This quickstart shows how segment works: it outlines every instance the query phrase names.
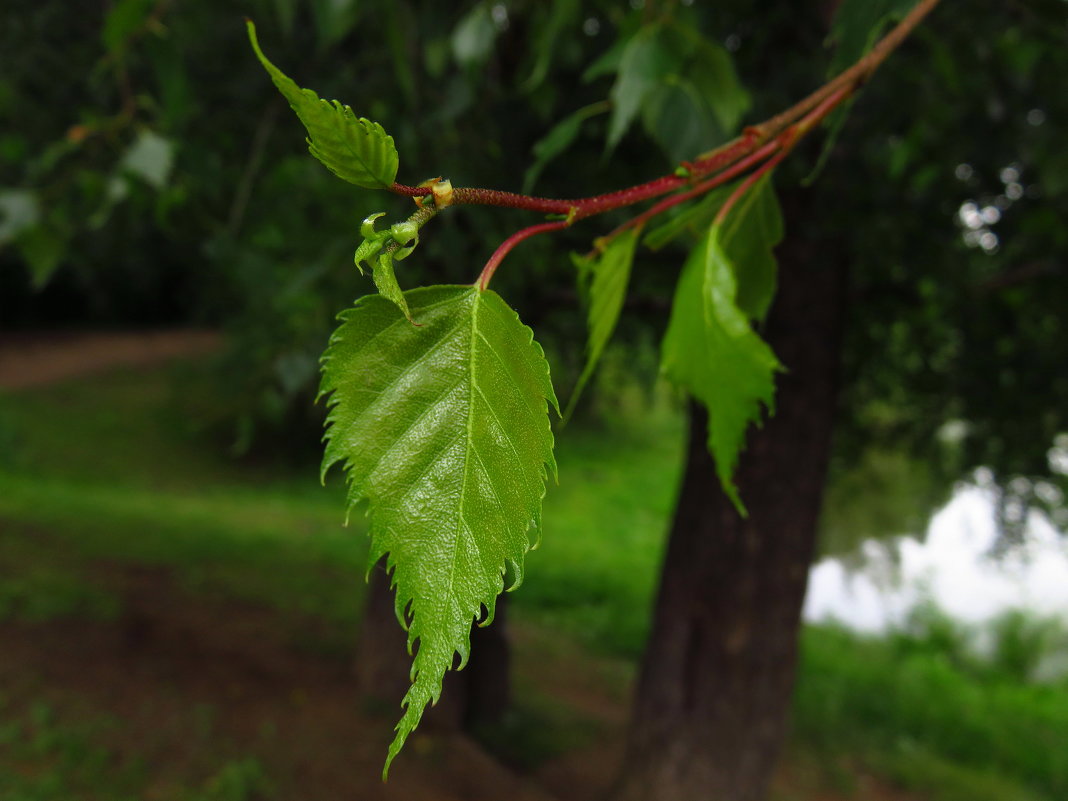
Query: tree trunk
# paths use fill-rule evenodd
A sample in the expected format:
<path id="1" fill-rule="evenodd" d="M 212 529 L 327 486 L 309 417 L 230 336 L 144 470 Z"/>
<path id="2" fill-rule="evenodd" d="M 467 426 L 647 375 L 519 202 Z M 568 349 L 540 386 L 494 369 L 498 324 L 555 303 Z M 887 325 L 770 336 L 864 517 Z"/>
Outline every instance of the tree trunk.
<path id="1" fill-rule="evenodd" d="M 788 242 L 779 250 L 780 287 L 765 334 L 789 372 L 779 378 L 776 414 L 759 430 L 751 431 L 736 479 L 750 518 L 740 518 L 720 488 L 706 446 L 705 411 L 691 406 L 688 455 L 661 580 L 651 635 L 643 661 L 632 716 L 626 762 L 612 795 L 615 801 L 757 801 L 765 796 L 786 731 L 795 670 L 800 613 L 814 547 L 831 437 L 840 337 L 841 273 L 807 243 Z"/>
<path id="2" fill-rule="evenodd" d="M 507 617 L 508 597 L 506 593 L 498 597 L 494 622 L 488 627 L 473 626 L 471 634 L 471 654 L 463 671 L 446 673 L 440 702 L 424 712 L 423 726 L 474 732 L 501 723 L 510 703 L 510 651 L 507 639 Z M 374 566 L 368 590 L 368 597 L 354 664 L 357 685 L 366 706 L 375 713 L 400 712 L 400 700 L 408 689 L 411 660 L 406 651 L 407 635 L 396 620 L 393 595 L 383 563 Z"/>

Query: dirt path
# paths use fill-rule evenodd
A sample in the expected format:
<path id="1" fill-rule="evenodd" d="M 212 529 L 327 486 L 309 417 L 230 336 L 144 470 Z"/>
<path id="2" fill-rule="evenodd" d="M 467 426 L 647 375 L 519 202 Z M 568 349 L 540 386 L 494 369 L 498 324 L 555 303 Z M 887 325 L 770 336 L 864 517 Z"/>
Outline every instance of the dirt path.
<path id="1" fill-rule="evenodd" d="M 31 703 L 47 702 L 60 720 L 115 720 L 94 738 L 111 753 L 116 773 L 137 763 L 149 766 L 144 798 L 173 799 L 172 788 L 196 786 L 225 763 L 255 758 L 271 779 L 273 801 L 553 801 L 557 798 L 531 777 L 522 778 L 497 762 L 466 737 L 440 731 L 418 731 L 411 739 L 386 785 L 380 781 L 380 770 L 394 719 L 370 716 L 361 711 L 350 669 L 352 654 L 325 655 L 303 652 L 290 641 L 295 627 L 314 621 L 283 621 L 277 612 L 228 599 L 218 604 L 176 589 L 166 570 L 105 566 L 100 570 L 123 599 L 123 610 L 116 621 L 58 620 L 34 623 L 0 623 L 0 686 L 15 705 L 4 708 L 4 717 Z"/>
<path id="2" fill-rule="evenodd" d="M 239 796 L 250 801 L 596 801 L 605 796 L 622 758 L 626 692 L 612 663 L 555 641 L 553 633 L 514 629 L 517 692 L 530 692 L 542 703 L 565 708 L 585 735 L 582 743 L 514 771 L 465 736 L 425 725 L 411 737 L 385 785 L 379 775 L 395 717 L 392 703 L 383 716 L 366 712 L 357 696 L 351 669 L 354 653 L 322 653 L 313 647 L 316 621 L 295 619 L 250 603 L 192 595 L 175 586 L 167 570 L 102 564 L 97 572 L 122 601 L 122 611 L 115 621 L 57 620 L 33 623 L 0 622 L 0 689 L 16 703 L 4 705 L 4 717 L 42 701 L 54 709 L 58 720 L 114 720 L 93 738 L 110 753 L 109 769 L 120 773 L 140 764 L 147 777 L 139 797 L 156 801 L 184 801 L 188 788 L 202 786 L 224 765 L 255 759 L 269 778 L 270 792 Z M 915 797 L 858 772 L 854 792 L 828 792 L 823 780 L 788 760 L 776 778 L 772 798 L 794 801 L 918 801 Z M 537 723 L 518 735 L 538 745 Z"/>
<path id="3" fill-rule="evenodd" d="M 222 341 L 218 333 L 206 330 L 178 329 L 137 332 L 32 332 L 13 334 L 0 334 L 0 389 L 19 390 L 98 373 L 117 367 L 148 366 L 179 357 L 199 356 L 218 350 Z"/>

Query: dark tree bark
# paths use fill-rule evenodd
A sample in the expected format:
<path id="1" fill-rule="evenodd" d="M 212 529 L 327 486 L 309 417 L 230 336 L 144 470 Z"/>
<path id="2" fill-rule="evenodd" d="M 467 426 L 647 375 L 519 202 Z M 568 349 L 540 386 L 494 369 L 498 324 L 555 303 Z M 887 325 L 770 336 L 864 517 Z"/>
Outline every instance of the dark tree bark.
<path id="1" fill-rule="evenodd" d="M 510 704 L 510 651 L 507 638 L 507 617 L 508 597 L 506 593 L 498 597 L 494 622 L 488 627 L 473 626 L 471 634 L 471 654 L 463 671 L 446 673 L 440 702 L 424 712 L 424 724 L 432 727 L 472 732 L 501 723 Z M 407 635 L 395 619 L 393 594 L 383 564 L 378 564 L 372 572 L 361 633 L 358 641 L 354 669 L 360 693 L 370 711 L 385 713 L 399 712 L 399 704 L 409 686 L 408 678 L 411 662 L 406 650 Z"/>
<path id="2" fill-rule="evenodd" d="M 765 796 L 786 730 L 795 670 L 800 613 L 815 542 L 834 414 L 842 288 L 841 273 L 808 243 L 788 241 L 779 251 L 780 289 L 764 333 L 788 370 L 778 381 L 777 412 L 760 430 L 751 431 L 736 479 L 750 518 L 740 518 L 720 488 L 706 446 L 706 417 L 703 410 L 691 407 L 688 455 L 661 579 L 650 641 L 646 648 L 635 699 L 624 768 L 612 794 L 615 801 L 757 801 Z"/>

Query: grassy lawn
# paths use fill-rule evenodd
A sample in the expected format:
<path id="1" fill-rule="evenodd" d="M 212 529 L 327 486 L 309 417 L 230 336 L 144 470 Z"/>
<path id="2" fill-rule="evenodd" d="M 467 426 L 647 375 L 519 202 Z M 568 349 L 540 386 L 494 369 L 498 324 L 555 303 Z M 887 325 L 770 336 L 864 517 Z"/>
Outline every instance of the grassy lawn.
<path id="1" fill-rule="evenodd" d="M 364 522 L 358 512 L 345 528 L 340 474 L 321 487 L 315 466 L 236 463 L 195 436 L 172 395 L 173 377 L 165 370 L 126 372 L 0 397 L 0 621 L 28 626 L 58 619 L 107 623 L 123 615 L 123 596 L 107 578 L 111 567 L 159 568 L 190 597 L 258 604 L 298 632 L 310 620 L 323 622 L 340 650 L 352 639 L 360 618 L 366 550 Z M 815 760 L 826 783 L 858 794 L 857 771 L 873 772 L 936 801 L 1054 801 L 1068 796 L 1068 686 L 1026 684 L 950 662 L 935 647 L 901 647 L 902 640 L 868 640 L 832 628 L 809 628 L 804 635 L 802 669 L 795 711 L 795 759 Z M 645 637 L 667 520 L 680 465 L 682 422 L 669 406 L 660 406 L 640 424 L 576 425 L 557 433 L 560 486 L 550 487 L 545 506 L 543 543 L 529 555 L 525 585 L 512 596 L 512 619 L 541 653 L 557 649 L 568 659 L 603 660 L 606 682 L 624 685 Z M 109 720 L 61 721 L 46 702 L 0 698 L 0 797 L 6 799 L 136 798 L 150 770 L 135 760 L 115 770 L 115 756 L 97 742 Z M 237 754 L 158 797 L 201 799 L 270 798 L 269 781 L 260 762 Z M 597 735 L 574 712 L 531 701 L 541 690 L 527 678 L 520 678 L 521 718 L 555 722 L 559 743 L 541 743 L 530 733 L 518 750 L 546 751 L 579 746 Z"/>

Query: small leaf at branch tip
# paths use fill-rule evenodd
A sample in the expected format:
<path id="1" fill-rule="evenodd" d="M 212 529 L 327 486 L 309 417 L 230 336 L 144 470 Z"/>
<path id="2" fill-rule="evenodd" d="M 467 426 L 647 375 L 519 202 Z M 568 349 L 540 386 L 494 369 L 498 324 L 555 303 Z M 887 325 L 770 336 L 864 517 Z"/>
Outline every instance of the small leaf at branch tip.
<path id="1" fill-rule="evenodd" d="M 266 57 L 259 44 L 254 24 L 247 20 L 248 37 L 255 54 L 277 88 L 287 100 L 309 134 L 309 151 L 338 177 L 356 185 L 373 189 L 389 189 L 393 184 L 399 167 L 399 157 L 393 140 L 379 124 L 355 115 L 350 107 L 339 102 L 322 99 L 312 90 L 301 88 Z"/>

